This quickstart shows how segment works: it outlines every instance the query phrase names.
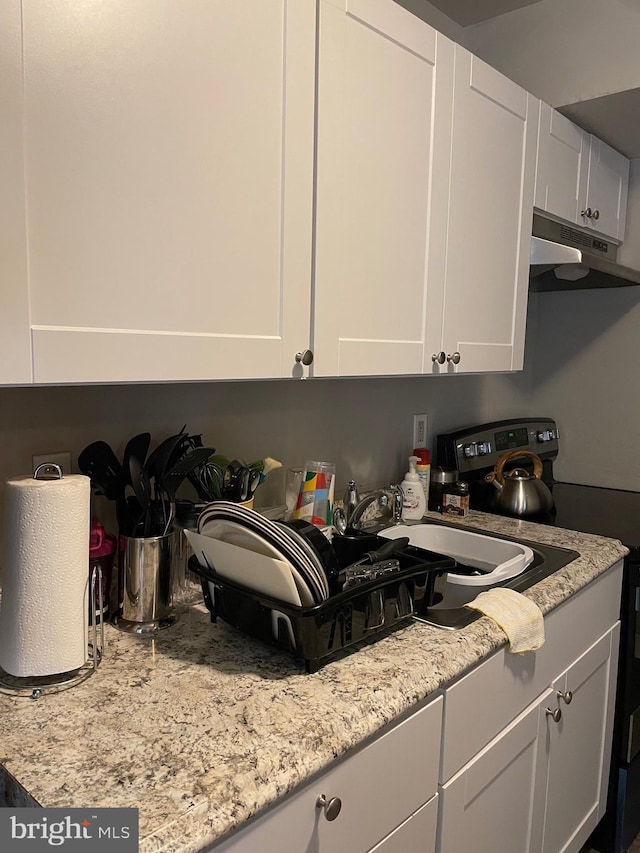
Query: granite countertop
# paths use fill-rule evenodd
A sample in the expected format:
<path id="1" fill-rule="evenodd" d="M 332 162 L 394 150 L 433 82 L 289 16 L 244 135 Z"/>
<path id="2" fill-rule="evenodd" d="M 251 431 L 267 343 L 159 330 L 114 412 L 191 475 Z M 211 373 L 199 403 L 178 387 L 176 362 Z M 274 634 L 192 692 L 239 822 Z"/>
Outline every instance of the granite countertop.
<path id="1" fill-rule="evenodd" d="M 0 696 L 0 759 L 9 803 L 66 807 L 139 807 L 141 853 L 190 853 L 202 850 L 298 785 L 505 643 L 505 634 L 486 616 L 453 633 L 414 622 L 308 675 L 300 662 L 240 633 L 222 622 L 212 625 L 205 606 L 182 606 L 178 623 L 149 640 L 105 628 L 105 656 L 96 674 L 79 686 L 37 700 Z M 525 592 L 546 614 L 621 559 L 628 552 L 618 541 L 471 511 L 464 524 L 489 531 L 576 550 L 581 557 Z"/>

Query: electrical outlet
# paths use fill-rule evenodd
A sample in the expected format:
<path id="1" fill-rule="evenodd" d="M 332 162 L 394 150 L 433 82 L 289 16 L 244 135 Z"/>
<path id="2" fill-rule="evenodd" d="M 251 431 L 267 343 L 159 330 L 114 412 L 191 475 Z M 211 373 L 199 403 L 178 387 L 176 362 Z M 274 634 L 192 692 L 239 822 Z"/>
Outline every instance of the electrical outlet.
<path id="1" fill-rule="evenodd" d="M 34 472 L 39 465 L 49 463 L 57 465 L 62 469 L 63 475 L 69 475 L 71 472 L 71 455 L 69 451 L 44 454 L 32 455 L 32 463 Z"/>
<path id="2" fill-rule="evenodd" d="M 413 448 L 427 448 L 427 414 L 414 414 L 413 435 Z"/>

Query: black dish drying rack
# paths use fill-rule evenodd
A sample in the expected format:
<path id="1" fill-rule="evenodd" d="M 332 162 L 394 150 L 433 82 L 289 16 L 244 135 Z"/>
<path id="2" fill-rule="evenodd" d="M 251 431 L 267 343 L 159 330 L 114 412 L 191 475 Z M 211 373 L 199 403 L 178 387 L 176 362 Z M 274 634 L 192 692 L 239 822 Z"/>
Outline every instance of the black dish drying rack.
<path id="1" fill-rule="evenodd" d="M 264 642 L 290 653 L 303 662 L 308 673 L 315 672 L 341 652 L 363 641 L 378 639 L 415 615 L 423 615 L 437 600 L 435 585 L 437 577 L 455 569 L 457 563 L 452 558 L 408 545 L 393 555 L 400 563 L 399 570 L 384 578 L 362 583 L 332 595 L 323 603 L 312 606 L 295 606 L 256 592 L 219 576 L 213 571 L 200 565 L 194 556 L 189 559 L 189 569 L 200 578 L 205 602 L 214 623 L 219 619 Z M 340 568 L 350 565 L 369 551 L 380 547 L 390 540 L 374 535 L 334 537 L 334 545 Z"/>

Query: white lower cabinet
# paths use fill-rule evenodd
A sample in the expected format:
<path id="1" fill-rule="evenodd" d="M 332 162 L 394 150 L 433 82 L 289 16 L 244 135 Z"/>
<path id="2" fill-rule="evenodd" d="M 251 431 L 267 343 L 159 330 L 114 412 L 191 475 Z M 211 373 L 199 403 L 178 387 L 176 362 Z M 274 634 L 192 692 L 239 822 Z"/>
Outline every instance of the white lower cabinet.
<path id="1" fill-rule="evenodd" d="M 521 715 L 441 788 L 441 821 L 438 850 L 448 853 L 467 851 L 475 853 L 520 853 L 529 853 L 534 849 L 531 845 L 537 815 L 534 807 L 536 799 L 536 770 L 540 745 L 538 737 L 538 706 L 534 705 Z M 469 725 L 473 725 L 473 714 L 470 713 Z"/>
<path id="2" fill-rule="evenodd" d="M 541 758 L 542 779 L 545 796 L 542 847 L 543 853 L 559 851 L 576 851 L 581 848 L 601 817 L 607 790 L 619 638 L 619 622 L 553 683 L 550 709 L 562 712 L 558 722 L 542 707 L 540 717 L 539 741 L 544 745 L 546 761 Z"/>
<path id="3" fill-rule="evenodd" d="M 478 853 L 493 853 L 504 850 L 510 853 L 556 853 L 579 850 L 598 822 L 600 805 L 606 797 L 619 626 L 617 624 L 582 656 L 547 690 L 451 779 L 441 787 L 441 824 L 438 849 L 441 853 L 454 853 L 468 849 Z"/>
<path id="4" fill-rule="evenodd" d="M 546 643 L 538 652 L 517 656 L 502 650 L 445 691 L 444 729 L 437 853 L 459 853 L 466 850 L 488 853 L 578 853 L 603 813 L 606 803 L 617 668 L 619 633 L 618 616 L 622 567 L 620 563 L 545 618 Z"/>
<path id="5" fill-rule="evenodd" d="M 216 848 L 217 853 L 280 853 L 285 850 L 295 853 L 364 853 L 373 849 L 381 853 L 400 853 L 411 850 L 434 853 L 437 804 L 437 782 L 442 726 L 442 696 L 438 697 L 365 747 L 306 785 L 289 799 Z M 320 797 L 325 797 L 326 806 L 317 804 Z M 334 812 L 338 805 L 337 799 L 341 803 L 337 817 Z"/>

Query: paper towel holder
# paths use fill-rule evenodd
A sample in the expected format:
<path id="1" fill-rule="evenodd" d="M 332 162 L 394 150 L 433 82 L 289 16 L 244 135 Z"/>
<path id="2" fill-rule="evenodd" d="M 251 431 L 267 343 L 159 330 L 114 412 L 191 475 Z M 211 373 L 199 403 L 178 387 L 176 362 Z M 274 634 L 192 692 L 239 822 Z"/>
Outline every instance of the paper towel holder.
<path id="1" fill-rule="evenodd" d="M 101 618 L 98 625 L 95 606 L 90 606 L 90 636 L 85 664 L 78 669 L 70 672 L 46 676 L 22 677 L 10 675 L 0 668 L 0 693 L 17 697 L 25 697 L 36 700 L 46 693 L 56 693 L 80 684 L 95 673 L 103 657 L 104 643 L 104 619 Z M 95 565 L 92 570 L 90 580 L 90 603 L 98 601 L 98 612 L 103 613 L 102 572 L 100 565 Z"/>
<path id="2" fill-rule="evenodd" d="M 89 627 L 90 631 L 86 662 L 78 670 L 47 676 L 22 677 L 9 675 L 0 667 L 0 693 L 18 697 L 26 697 L 36 700 L 46 693 L 56 693 L 82 683 L 96 671 L 102 659 L 104 648 L 104 618 L 98 624 L 94 602 L 98 601 L 98 613 L 103 613 L 103 595 L 102 570 L 99 565 L 93 565 L 89 582 L 90 590 L 89 603 L 90 620 Z M 42 463 L 34 470 L 33 479 L 63 479 L 62 469 L 56 463 Z"/>

